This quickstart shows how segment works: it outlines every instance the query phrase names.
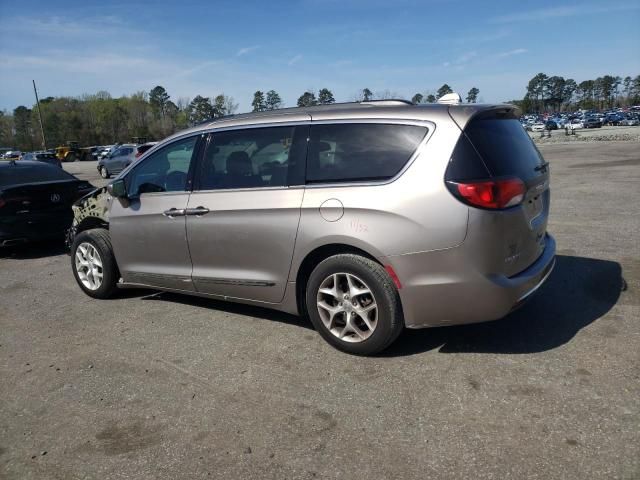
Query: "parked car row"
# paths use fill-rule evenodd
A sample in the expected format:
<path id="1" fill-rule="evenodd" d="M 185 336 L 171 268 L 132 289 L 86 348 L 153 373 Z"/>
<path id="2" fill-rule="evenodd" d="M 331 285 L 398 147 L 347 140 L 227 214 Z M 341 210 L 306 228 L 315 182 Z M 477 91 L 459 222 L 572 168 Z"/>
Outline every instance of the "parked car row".
<path id="1" fill-rule="evenodd" d="M 571 113 L 566 112 L 550 115 L 526 115 L 520 118 L 520 122 L 526 130 L 531 131 L 554 130 L 567 128 L 571 129 L 594 128 L 599 128 L 605 125 L 618 126 L 635 126 L 640 125 L 640 113 L 637 109 L 625 111 L 608 111 L 604 112 L 588 111 L 583 111 Z"/>
<path id="2" fill-rule="evenodd" d="M 22 154 L 23 153 L 19 150 L 7 150 L 2 154 L 0 155 L 0 159 L 5 160 L 17 160 L 21 158 Z"/>
<path id="3" fill-rule="evenodd" d="M 38 161 L 54 165 L 61 168 L 62 164 L 58 157 L 53 153 L 45 151 L 36 151 L 23 154 L 20 160 L 23 161 Z"/>

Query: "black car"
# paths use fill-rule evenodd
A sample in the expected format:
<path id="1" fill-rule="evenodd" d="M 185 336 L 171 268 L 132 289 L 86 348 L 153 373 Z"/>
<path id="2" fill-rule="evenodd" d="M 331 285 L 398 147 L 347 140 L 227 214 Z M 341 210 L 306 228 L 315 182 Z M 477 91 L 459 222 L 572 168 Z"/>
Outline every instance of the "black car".
<path id="1" fill-rule="evenodd" d="M 586 119 L 583 121 L 584 128 L 600 128 L 602 127 L 602 123 L 600 119 L 594 117 L 591 117 Z"/>
<path id="2" fill-rule="evenodd" d="M 27 160 L 31 160 L 38 161 L 54 165 L 62 168 L 62 164 L 60 160 L 56 156 L 55 154 L 47 152 L 32 152 L 23 154 L 21 161 Z"/>
<path id="3" fill-rule="evenodd" d="M 557 130 L 558 128 L 558 124 L 554 121 L 550 120 L 545 122 L 545 129 L 548 130 Z"/>
<path id="4" fill-rule="evenodd" d="M 21 161 L 0 162 L 0 246 L 7 246 L 49 238 L 64 238 L 64 233 L 71 225 L 73 216 L 71 206 L 75 201 L 94 190 L 93 186 L 88 182 L 80 180 L 56 166 L 38 161 L 25 160 Z"/>

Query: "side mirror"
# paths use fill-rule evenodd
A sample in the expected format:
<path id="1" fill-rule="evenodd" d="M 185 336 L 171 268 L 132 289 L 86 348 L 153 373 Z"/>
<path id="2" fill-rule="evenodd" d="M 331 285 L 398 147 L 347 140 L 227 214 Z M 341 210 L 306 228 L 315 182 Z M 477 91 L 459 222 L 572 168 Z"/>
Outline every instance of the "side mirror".
<path id="1" fill-rule="evenodd" d="M 124 179 L 117 179 L 111 183 L 107 187 L 107 192 L 112 196 L 116 198 L 127 198 L 126 186 Z"/>

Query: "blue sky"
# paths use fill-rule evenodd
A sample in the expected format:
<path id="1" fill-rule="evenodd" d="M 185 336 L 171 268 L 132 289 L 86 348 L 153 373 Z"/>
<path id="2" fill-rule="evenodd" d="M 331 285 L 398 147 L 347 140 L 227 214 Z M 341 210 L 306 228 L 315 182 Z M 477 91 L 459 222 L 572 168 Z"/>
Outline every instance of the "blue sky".
<path id="1" fill-rule="evenodd" d="M 239 111 L 248 111 L 254 90 L 276 89 L 288 106 L 294 106 L 298 96 L 308 89 L 330 88 L 338 101 L 350 101 L 365 86 L 375 92 L 389 91 L 409 99 L 415 92 L 433 92 L 446 82 L 463 95 L 473 86 L 479 87 L 481 101 L 498 102 L 523 97 L 527 81 L 539 71 L 580 81 L 606 74 L 625 76 L 640 74 L 640 3 L 636 0 L 604 1 L 532 1 L 374 0 L 220 1 L 192 0 L 144 2 L 140 1 L 0 0 L 0 110 L 33 103 L 32 78 L 37 82 L 40 96 L 75 96 L 107 89 L 114 97 L 163 85 L 175 102 L 180 97 L 231 95 L 240 105 Z"/>

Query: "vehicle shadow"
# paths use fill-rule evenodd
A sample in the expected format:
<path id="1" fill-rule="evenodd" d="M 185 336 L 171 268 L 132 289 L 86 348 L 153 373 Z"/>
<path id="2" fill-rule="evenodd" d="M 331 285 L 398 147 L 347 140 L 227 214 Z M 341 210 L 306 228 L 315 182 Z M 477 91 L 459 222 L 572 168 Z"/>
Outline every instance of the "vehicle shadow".
<path id="1" fill-rule="evenodd" d="M 149 301 L 167 301 L 202 308 L 258 318 L 301 327 L 313 330 L 311 323 L 302 317 L 261 307 L 218 300 L 208 298 L 176 294 L 169 292 L 147 291 L 147 295 L 141 297 L 142 300 Z M 129 292 L 136 292 L 140 295 L 141 290 L 131 290 Z M 137 294 L 132 293 L 131 297 Z"/>
<path id="2" fill-rule="evenodd" d="M 442 353 L 472 353 L 523 354 L 541 352 L 556 348 L 568 342 L 583 328 L 605 315 L 617 302 L 623 287 L 622 268 L 618 262 L 579 257 L 558 255 L 555 269 L 547 281 L 527 304 L 520 309 L 499 320 L 486 323 L 406 331 L 382 356 L 390 357 L 412 355 L 435 349 Z"/>
<path id="3" fill-rule="evenodd" d="M 0 247 L 0 259 L 4 258 L 22 260 L 35 259 L 60 255 L 68 252 L 63 239 L 56 238 L 51 240 L 25 243 L 13 246 Z"/>
<path id="4" fill-rule="evenodd" d="M 520 309 L 499 320 L 485 323 L 414 330 L 406 330 L 390 348 L 381 353 L 381 357 L 393 357 L 413 355 L 436 349 L 441 353 L 472 353 L 523 354 L 541 352 L 558 347 L 568 342 L 583 328 L 605 315 L 617 302 L 624 284 L 621 265 L 617 262 L 572 256 L 558 255 L 553 273 L 531 300 Z M 166 301 L 280 322 L 313 330 L 311 323 L 300 317 L 260 307 L 170 293 L 145 290 L 126 290 L 120 293 L 130 297 L 138 297 L 146 301 Z"/>

